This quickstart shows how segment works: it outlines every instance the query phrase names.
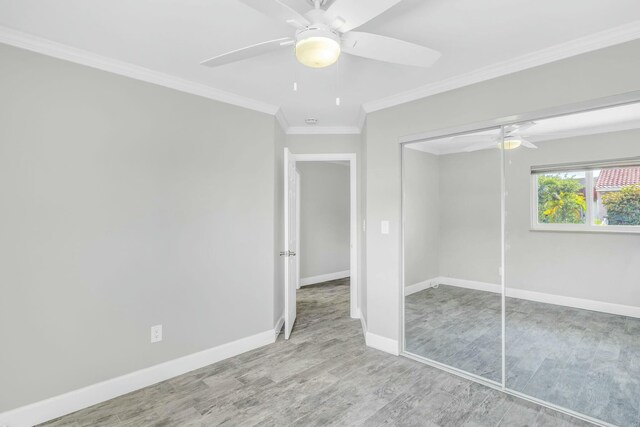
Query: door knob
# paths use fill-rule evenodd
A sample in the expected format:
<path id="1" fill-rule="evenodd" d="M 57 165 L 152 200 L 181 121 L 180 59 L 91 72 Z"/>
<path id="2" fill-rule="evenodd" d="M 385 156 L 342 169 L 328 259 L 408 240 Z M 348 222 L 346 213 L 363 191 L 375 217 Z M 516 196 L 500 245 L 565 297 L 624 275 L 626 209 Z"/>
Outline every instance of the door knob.
<path id="1" fill-rule="evenodd" d="M 288 250 L 290 251 L 283 251 L 279 253 L 280 256 L 284 256 L 288 257 L 292 256 L 296 256 L 296 253 L 294 251 Z"/>

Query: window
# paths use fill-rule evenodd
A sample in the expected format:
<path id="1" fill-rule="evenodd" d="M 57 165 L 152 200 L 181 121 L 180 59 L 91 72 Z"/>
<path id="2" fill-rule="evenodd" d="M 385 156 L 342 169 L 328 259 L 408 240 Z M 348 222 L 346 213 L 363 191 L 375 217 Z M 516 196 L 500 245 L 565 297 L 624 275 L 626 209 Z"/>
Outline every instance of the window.
<path id="1" fill-rule="evenodd" d="M 640 232 L 640 163 L 618 162 L 609 163 L 556 167 L 532 168 L 532 228 L 538 230 Z"/>

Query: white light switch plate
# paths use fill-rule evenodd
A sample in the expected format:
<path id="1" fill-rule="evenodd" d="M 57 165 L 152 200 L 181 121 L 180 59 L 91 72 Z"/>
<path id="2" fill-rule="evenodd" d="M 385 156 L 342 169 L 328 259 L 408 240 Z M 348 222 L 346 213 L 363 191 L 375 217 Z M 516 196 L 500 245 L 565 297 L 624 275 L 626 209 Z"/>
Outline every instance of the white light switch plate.
<path id="1" fill-rule="evenodd" d="M 384 234 L 389 234 L 389 221 L 385 220 L 384 220 L 382 221 L 381 222 L 381 233 Z"/>
<path id="2" fill-rule="evenodd" d="M 151 327 L 151 343 L 162 341 L 162 325 L 156 325 Z"/>

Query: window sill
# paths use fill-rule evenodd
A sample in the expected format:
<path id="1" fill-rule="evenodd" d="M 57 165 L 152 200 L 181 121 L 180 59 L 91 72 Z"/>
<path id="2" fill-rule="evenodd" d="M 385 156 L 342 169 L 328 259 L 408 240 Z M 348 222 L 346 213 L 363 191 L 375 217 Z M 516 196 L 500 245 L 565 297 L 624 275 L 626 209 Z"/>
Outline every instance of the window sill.
<path id="1" fill-rule="evenodd" d="M 634 226 L 630 229 L 604 227 L 600 228 L 595 226 L 593 227 L 576 228 L 570 227 L 537 227 L 530 227 L 529 231 L 534 232 L 578 233 L 597 234 L 627 234 L 636 235 L 640 234 L 640 226 Z"/>

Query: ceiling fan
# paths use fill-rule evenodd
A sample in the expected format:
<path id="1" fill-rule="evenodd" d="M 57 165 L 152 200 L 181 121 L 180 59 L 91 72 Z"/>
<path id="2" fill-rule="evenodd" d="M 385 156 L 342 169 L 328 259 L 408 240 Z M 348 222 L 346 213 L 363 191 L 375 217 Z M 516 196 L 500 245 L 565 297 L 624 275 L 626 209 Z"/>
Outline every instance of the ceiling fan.
<path id="1" fill-rule="evenodd" d="M 533 127 L 536 123 L 531 121 L 523 123 L 504 126 L 504 137 L 489 135 L 480 136 L 476 135 L 466 135 L 458 137 L 454 137 L 453 140 L 469 139 L 476 141 L 480 139 L 485 139 L 483 141 L 465 148 L 464 151 L 469 152 L 492 148 L 501 148 L 507 150 L 515 149 L 521 146 L 530 149 L 534 149 L 538 148 L 536 145 L 526 139 L 523 132 Z"/>
<path id="2" fill-rule="evenodd" d="M 284 37 L 259 43 L 218 55 L 202 62 L 204 66 L 214 67 L 242 60 L 293 46 L 297 60 L 308 67 L 317 68 L 327 67 L 337 61 L 341 53 L 345 53 L 375 60 L 418 67 L 429 67 L 442 55 L 433 49 L 397 39 L 369 33 L 351 31 L 373 19 L 402 0 L 336 0 L 324 11 L 321 7 L 327 4 L 327 0 L 306 0 L 313 5 L 313 9 L 303 15 L 299 13 L 279 0 L 238 0 L 278 21 L 283 21 L 297 29 L 293 37 Z"/>

